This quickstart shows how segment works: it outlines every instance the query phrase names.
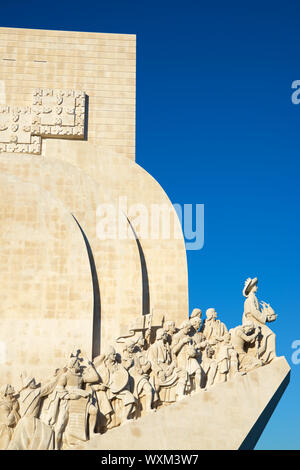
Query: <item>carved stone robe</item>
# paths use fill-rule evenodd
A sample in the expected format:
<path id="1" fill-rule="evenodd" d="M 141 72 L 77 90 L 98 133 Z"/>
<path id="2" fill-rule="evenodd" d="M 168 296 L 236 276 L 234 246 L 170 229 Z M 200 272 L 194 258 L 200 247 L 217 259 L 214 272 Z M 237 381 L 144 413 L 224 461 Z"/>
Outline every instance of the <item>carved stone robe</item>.
<path id="1" fill-rule="evenodd" d="M 52 392 L 56 383 L 56 379 L 43 386 L 39 386 L 33 389 L 28 387 L 21 391 L 19 399 L 20 409 L 19 411 L 21 418 L 17 425 L 12 439 L 9 446 L 9 450 L 48 450 L 54 448 L 53 432 L 51 427 L 43 422 L 38 418 L 40 413 L 42 398 L 46 396 Z"/>
<path id="2" fill-rule="evenodd" d="M 148 360 L 150 361 L 153 374 L 153 384 L 156 391 L 157 391 L 162 402 L 172 402 L 176 401 L 176 386 L 179 381 L 187 382 L 187 372 L 178 368 L 173 360 L 171 351 L 168 343 L 165 344 L 161 341 L 157 341 L 151 345 L 148 351 Z"/>
<path id="3" fill-rule="evenodd" d="M 237 353 L 234 348 L 232 344 L 228 343 L 221 344 L 216 360 L 218 368 L 217 369 L 217 380 L 222 381 L 227 380 L 231 374 L 232 375 L 238 371 L 238 358 Z"/>
<path id="4" fill-rule="evenodd" d="M 146 352 L 139 350 L 130 356 L 123 352 L 123 362 L 125 367 L 128 371 L 130 376 L 130 390 L 137 399 L 138 399 L 144 387 L 145 383 L 149 383 L 149 375 L 151 368 L 150 360 L 149 362 L 146 357 Z"/>
<path id="5" fill-rule="evenodd" d="M 216 339 L 221 338 L 227 333 L 227 328 L 225 324 L 220 321 L 221 320 L 215 319 L 209 320 L 205 319 L 201 328 L 201 331 L 204 335 L 206 339 L 210 344 L 214 344 Z"/>
<path id="6" fill-rule="evenodd" d="M 189 376 L 194 375 L 197 371 L 201 372 L 200 362 L 197 357 L 196 345 L 193 338 L 186 334 L 180 331 L 173 336 L 172 349 L 173 354 L 177 357 L 177 366 L 182 369 L 186 370 Z M 189 342 L 184 344 L 181 343 L 185 338 L 189 338 Z M 174 350 L 178 350 L 175 355 Z"/>
<path id="7" fill-rule="evenodd" d="M 7 449 L 13 434 L 16 425 L 20 417 L 17 411 L 14 407 L 14 403 L 8 399 L 2 398 L 0 401 L 0 449 L 3 450 Z"/>

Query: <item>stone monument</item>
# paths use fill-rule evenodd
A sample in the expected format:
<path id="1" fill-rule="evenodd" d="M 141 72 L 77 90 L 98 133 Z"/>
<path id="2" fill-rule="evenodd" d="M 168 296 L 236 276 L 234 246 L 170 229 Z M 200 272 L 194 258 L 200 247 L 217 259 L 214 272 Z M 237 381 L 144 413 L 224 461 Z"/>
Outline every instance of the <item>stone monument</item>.
<path id="1" fill-rule="evenodd" d="M 0 449 L 158 449 L 253 448 L 289 380 L 289 367 L 284 359 L 276 356 L 274 332 L 265 324 L 276 320 L 276 315 L 270 304 L 257 302 L 257 278 L 246 280 L 243 293 L 246 298 L 241 324 L 230 330 L 218 318 L 214 308 L 208 309 L 203 323 L 201 309 L 188 310 L 188 286 L 185 244 L 176 212 L 160 185 L 135 162 L 135 35 L 127 35 L 0 28 L 0 186 L 1 196 L 0 217 L 1 301 L 0 320 Z M 166 212 L 160 214 L 155 237 L 145 236 L 140 213 L 150 213 L 154 206 L 166 209 L 174 230 L 165 238 L 162 227 Z M 205 433 L 196 423 L 206 422 Z"/>

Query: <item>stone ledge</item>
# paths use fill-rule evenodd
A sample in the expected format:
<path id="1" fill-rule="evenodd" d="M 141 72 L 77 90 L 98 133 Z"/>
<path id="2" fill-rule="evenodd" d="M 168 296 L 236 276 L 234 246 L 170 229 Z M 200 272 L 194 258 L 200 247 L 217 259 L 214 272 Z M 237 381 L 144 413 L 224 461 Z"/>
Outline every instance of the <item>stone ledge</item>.
<path id="1" fill-rule="evenodd" d="M 172 405 L 162 408 L 155 413 L 147 415 L 137 420 L 111 430 L 104 435 L 100 435 L 81 445 L 78 449 L 109 450 L 164 450 L 177 449 L 188 450 L 253 449 L 289 382 L 290 374 L 290 367 L 284 357 L 279 357 L 270 364 L 254 370 L 247 374 L 227 383 L 217 384 L 207 391 L 203 391 Z"/>

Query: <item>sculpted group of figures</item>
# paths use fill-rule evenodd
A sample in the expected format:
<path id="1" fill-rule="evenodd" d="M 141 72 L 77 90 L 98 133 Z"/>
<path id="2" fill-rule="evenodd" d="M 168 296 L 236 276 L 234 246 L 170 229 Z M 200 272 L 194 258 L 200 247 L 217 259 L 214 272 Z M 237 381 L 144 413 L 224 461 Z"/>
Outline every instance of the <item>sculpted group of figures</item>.
<path id="1" fill-rule="evenodd" d="M 165 321 L 159 326 L 151 326 L 151 315 L 143 319 L 144 325 L 131 328 L 128 333 L 116 339 L 116 347 L 112 346 L 104 353 L 90 361 L 84 360 L 79 350 L 71 354 L 65 367 L 56 371 L 44 384 L 37 384 L 34 377 L 21 374 L 22 386 L 18 392 L 9 384 L 2 386 L 0 400 L 0 448 L 5 449 L 64 449 L 73 448 L 80 443 L 146 413 L 152 413 L 160 407 L 177 401 L 192 393 L 203 392 L 218 383 L 225 382 L 271 361 L 276 357 L 275 346 L 275 335 L 265 324 L 277 319 L 273 309 L 263 301 L 260 306 L 255 294 L 257 289 L 257 278 L 246 280 L 243 293 L 246 298 L 242 324 L 230 330 L 218 318 L 214 308 L 209 308 L 202 323 L 201 309 L 194 309 L 189 319 L 177 326 L 173 321 Z M 116 351 L 117 344 L 121 352 Z"/>

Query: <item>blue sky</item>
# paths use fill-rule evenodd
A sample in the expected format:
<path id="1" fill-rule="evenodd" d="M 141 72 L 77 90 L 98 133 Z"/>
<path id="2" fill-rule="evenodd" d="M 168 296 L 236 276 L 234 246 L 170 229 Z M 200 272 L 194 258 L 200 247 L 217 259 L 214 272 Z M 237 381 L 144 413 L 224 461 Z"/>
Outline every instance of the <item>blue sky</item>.
<path id="1" fill-rule="evenodd" d="M 214 305 L 229 328 L 241 322 L 243 307 L 242 287 L 247 276 L 259 276 L 258 298 L 271 302 L 279 316 L 273 326 L 277 336 L 278 355 L 285 355 L 292 368 L 291 382 L 257 445 L 257 449 L 300 449 L 299 416 L 300 366 L 291 364 L 292 342 L 300 338 L 299 262 L 300 136 L 300 105 L 291 104 L 292 82 L 300 78 L 299 41 L 300 37 L 300 2 L 252 1 L 156 1 L 70 1 L 54 2 L 48 7 L 35 0 L 16 1 L 1 5 L 1 26 L 137 34 L 137 162 L 158 180 L 174 203 L 205 203 L 205 243 L 202 251 L 188 251 L 190 308 L 200 306 L 203 310 Z"/>

